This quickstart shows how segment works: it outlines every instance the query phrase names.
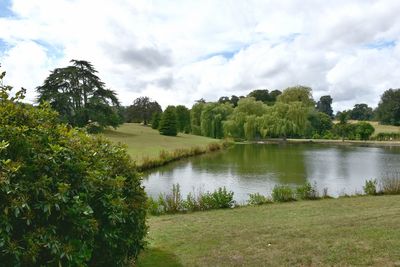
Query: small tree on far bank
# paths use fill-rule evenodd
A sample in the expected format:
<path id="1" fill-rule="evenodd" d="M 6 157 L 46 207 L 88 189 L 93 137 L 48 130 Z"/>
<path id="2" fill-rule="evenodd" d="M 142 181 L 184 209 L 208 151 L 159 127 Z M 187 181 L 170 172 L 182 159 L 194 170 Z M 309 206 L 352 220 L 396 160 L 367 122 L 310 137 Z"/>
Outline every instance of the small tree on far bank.
<path id="1" fill-rule="evenodd" d="M 170 136 L 176 136 L 177 134 L 177 121 L 175 107 L 173 106 L 168 106 L 164 112 L 163 113 L 161 117 L 159 128 L 159 130 L 160 134 Z"/>

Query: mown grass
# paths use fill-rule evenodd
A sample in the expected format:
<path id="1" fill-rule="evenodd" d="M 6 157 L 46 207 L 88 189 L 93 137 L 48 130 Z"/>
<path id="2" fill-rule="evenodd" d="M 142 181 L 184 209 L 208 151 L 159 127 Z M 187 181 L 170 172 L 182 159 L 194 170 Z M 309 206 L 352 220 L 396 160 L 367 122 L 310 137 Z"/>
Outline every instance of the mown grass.
<path id="1" fill-rule="evenodd" d="M 146 266 L 347 266 L 351 265 L 386 266 L 400 266 L 400 196 L 368 196 L 310 201 L 303 201 L 270 205 L 250 206 L 234 209 L 209 211 L 185 214 L 150 217 L 148 223 L 150 227 L 148 237 L 149 245 L 146 251 L 140 255 L 137 266 Z"/>
<path id="2" fill-rule="evenodd" d="M 219 140 L 194 135 L 182 134 L 178 134 L 178 136 L 174 137 L 160 135 L 158 131 L 153 129 L 150 127 L 135 123 L 127 123 L 115 130 L 106 130 L 104 134 L 109 139 L 114 142 L 120 142 L 127 145 L 127 150 L 133 159 L 140 165 L 144 159 L 148 159 L 157 158 L 160 154 L 161 151 L 171 152 L 180 149 L 189 149 L 195 147 L 206 147 L 208 144 L 218 142 Z"/>

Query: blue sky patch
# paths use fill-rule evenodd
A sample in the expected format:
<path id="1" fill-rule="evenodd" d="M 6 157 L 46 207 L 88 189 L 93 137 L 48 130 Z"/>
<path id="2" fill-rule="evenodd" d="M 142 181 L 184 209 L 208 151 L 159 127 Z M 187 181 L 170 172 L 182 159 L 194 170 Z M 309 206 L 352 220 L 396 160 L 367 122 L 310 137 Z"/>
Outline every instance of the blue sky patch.
<path id="1" fill-rule="evenodd" d="M 378 50 L 387 48 L 391 48 L 396 46 L 396 41 L 392 40 L 382 40 L 378 41 L 366 44 L 365 47 L 369 49 L 378 49 Z"/>
<path id="2" fill-rule="evenodd" d="M 11 0 L 0 0 L 0 17 L 12 17 L 14 15 L 12 11 L 11 10 Z"/>
<path id="3" fill-rule="evenodd" d="M 34 42 L 41 46 L 45 48 L 46 50 L 47 55 L 54 58 L 61 58 L 63 55 L 63 50 L 61 47 L 53 45 L 47 42 L 40 40 L 34 40 Z"/>

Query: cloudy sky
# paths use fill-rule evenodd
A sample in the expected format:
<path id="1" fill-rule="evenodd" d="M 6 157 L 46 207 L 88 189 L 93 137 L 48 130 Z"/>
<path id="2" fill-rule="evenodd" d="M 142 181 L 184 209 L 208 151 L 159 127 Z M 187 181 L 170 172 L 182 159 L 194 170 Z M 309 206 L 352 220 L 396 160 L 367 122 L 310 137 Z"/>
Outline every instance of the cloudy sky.
<path id="1" fill-rule="evenodd" d="M 122 103 L 129 106 L 137 96 L 148 96 L 157 101 L 164 107 L 169 104 L 183 104 L 190 107 L 197 99 L 203 98 L 209 101 L 216 101 L 220 96 L 245 95 L 255 88 L 281 89 L 294 85 L 312 86 L 314 98 L 329 94 L 333 97 L 335 111 L 351 107 L 356 103 L 366 103 L 376 107 L 382 93 L 388 88 L 400 88 L 400 0 L 353 0 L 320 1 L 316 0 L 281 1 L 211 0 L 186 1 L 95 0 L 0 0 L 0 61 L 3 70 L 7 71 L 6 83 L 18 88 L 23 86 L 28 89 L 27 101 L 35 101 L 35 86 L 40 85 L 53 68 L 67 66 L 70 59 L 88 60 L 94 64 L 106 85 L 117 92 Z"/>

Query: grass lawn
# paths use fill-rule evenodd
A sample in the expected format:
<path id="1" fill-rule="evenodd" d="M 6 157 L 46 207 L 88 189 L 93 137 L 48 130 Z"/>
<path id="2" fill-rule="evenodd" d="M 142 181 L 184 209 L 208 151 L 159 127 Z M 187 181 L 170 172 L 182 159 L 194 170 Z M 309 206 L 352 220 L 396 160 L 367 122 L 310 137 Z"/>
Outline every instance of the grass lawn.
<path id="1" fill-rule="evenodd" d="M 134 160 L 140 163 L 142 158 L 146 156 L 149 157 L 157 157 L 162 149 L 163 150 L 172 151 L 176 149 L 189 148 L 196 146 L 204 146 L 210 143 L 217 142 L 220 140 L 200 136 L 184 134 L 180 134 L 176 137 L 172 137 L 160 135 L 158 131 L 154 130 L 150 127 L 141 125 L 136 123 L 127 123 L 115 130 L 107 130 L 104 134 L 106 137 L 115 142 L 120 142 L 127 145 L 128 152 Z"/>
<path id="2" fill-rule="evenodd" d="M 179 215 L 168 215 L 149 218 L 149 248 L 139 256 L 138 266 L 304 266 L 347 266 L 351 265 L 386 266 L 400 266 L 400 196 L 380 196 L 372 197 L 360 197 L 306 201 L 250 207 L 227 210 L 218 210 Z"/>
<path id="3" fill-rule="evenodd" d="M 375 130 L 374 135 L 376 135 L 380 133 L 390 133 L 395 132 L 400 133 L 400 128 L 399 126 L 385 125 L 381 125 L 377 122 L 369 122 L 374 126 Z"/>

